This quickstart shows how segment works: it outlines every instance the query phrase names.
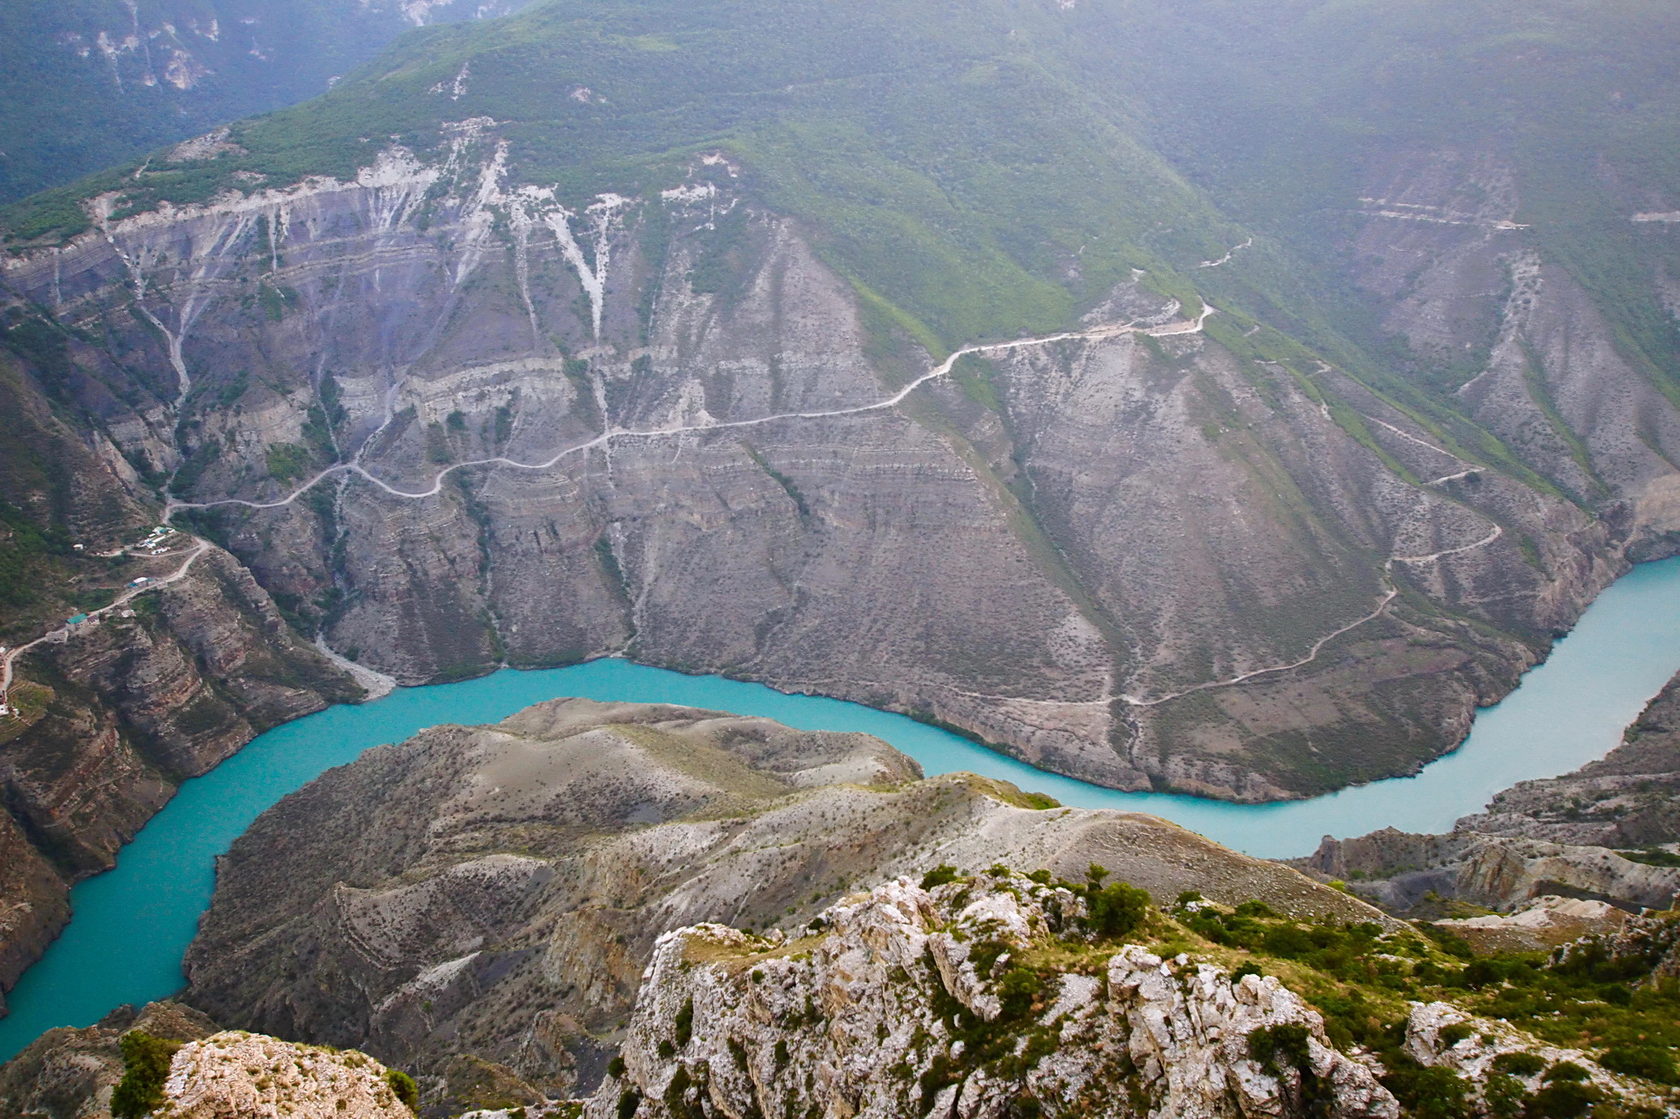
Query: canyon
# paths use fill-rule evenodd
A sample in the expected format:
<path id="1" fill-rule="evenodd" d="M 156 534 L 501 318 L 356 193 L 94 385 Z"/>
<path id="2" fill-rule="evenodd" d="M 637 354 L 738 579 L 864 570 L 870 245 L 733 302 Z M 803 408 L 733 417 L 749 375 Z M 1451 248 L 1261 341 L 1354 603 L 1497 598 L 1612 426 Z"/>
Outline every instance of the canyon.
<path id="1" fill-rule="evenodd" d="M 1314 12 L 1296 41 L 1218 5 L 980 4 L 954 22 L 910 6 L 722 3 L 700 10 L 648 0 L 588 13 L 557 2 L 502 20 L 411 34 L 312 103 L 223 127 L 0 214 L 1 619 L 7 707 L 0 738 L 0 990 L 64 924 L 68 883 L 101 869 L 177 786 L 277 722 L 394 687 L 613 656 L 863 702 L 954 728 L 1034 766 L 1101 784 L 1263 803 L 1410 772 L 1441 756 L 1630 564 L 1680 552 L 1680 428 L 1672 178 L 1652 152 L 1671 150 L 1670 17 L 1621 4 L 1567 35 L 1527 8 L 1485 22 L 1473 67 L 1448 73 L 1465 15 L 1440 15 L 1452 52 L 1381 53 L 1425 34 L 1380 4 Z M 1660 905 L 1673 869 L 1592 850 L 1673 842 L 1660 802 L 1668 753 L 1629 749 L 1597 771 L 1509 794 L 1453 836 L 1343 840 L 1311 864 L 1401 907 L 1434 890 L 1505 907 L 1547 885 Z M 357 978 L 329 1006 L 260 966 L 245 1010 L 215 963 L 250 927 L 192 964 L 220 1019 L 385 1048 L 444 1080 L 451 1053 L 426 1047 L 427 1001 L 537 965 L 538 941 L 473 963 L 466 924 L 425 945 L 402 891 L 489 890 L 501 921 L 579 900 L 551 884 L 559 840 L 540 858 L 522 851 L 417 885 L 368 871 L 365 902 L 367 928 L 301 925 L 285 937 L 326 957 L 394 951 L 442 971 Z M 667 927 L 742 918 L 684 906 L 593 947 L 611 983 L 530 993 L 558 1005 L 540 1045 L 485 1034 L 481 1056 L 544 1098 L 598 1079 L 608 1052 L 589 1038 L 630 1013 L 636 973 Z M 856 743 L 817 801 L 909 779 L 900 761 Z M 940 777 L 924 787 L 979 816 L 1034 812 L 987 783 Z M 796 779 L 731 772 L 721 796 L 775 802 Z M 861 862 L 815 896 L 771 893 L 803 920 L 866 873 Z M 469 13 L 420 4 L 367 8 L 392 26 Z M 487 749 L 483 731 L 440 730 L 433 760 Z M 490 1005 L 464 995 L 442 1013 L 467 1037 Z M 919 869 L 872 851 L 870 882 Z M 569 838 L 602 844 L 602 820 L 577 819 Z M 177 530 L 166 550 L 135 543 L 160 522 Z M 326 922 L 340 895 L 295 907 Z M 1170 874 L 1149 889 L 1214 891 Z"/>

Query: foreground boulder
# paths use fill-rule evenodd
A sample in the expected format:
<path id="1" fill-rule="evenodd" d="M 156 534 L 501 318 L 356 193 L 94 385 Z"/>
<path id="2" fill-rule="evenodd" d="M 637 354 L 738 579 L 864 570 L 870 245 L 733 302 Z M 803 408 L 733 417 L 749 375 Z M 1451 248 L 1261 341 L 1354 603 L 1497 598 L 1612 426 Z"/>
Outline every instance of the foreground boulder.
<path id="1" fill-rule="evenodd" d="M 973 1119 L 1008 1116 L 1280 1116 L 1395 1117 L 1400 1107 L 1370 1068 L 1330 1047 L 1320 1016 L 1274 977 L 1232 976 L 1220 967 L 1104 940 L 1096 905 L 1065 886 L 998 871 L 925 889 L 901 878 L 829 909 L 794 938 L 760 937 L 714 924 L 678 930 L 659 941 L 621 1057 L 585 1112 L 593 1119 L 706 1115 L 842 1115 L 873 1119 L 929 1114 Z"/>

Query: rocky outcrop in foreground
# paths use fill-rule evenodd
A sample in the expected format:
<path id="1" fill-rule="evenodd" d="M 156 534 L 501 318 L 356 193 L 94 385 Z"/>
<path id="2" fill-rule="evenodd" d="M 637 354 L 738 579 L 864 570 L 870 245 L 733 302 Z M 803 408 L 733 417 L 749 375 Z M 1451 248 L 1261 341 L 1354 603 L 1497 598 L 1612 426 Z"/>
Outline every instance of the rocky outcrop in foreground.
<path id="1" fill-rule="evenodd" d="M 185 1045 L 174 1055 L 162 1091 L 163 1103 L 150 1113 L 154 1119 L 221 1119 L 232 1116 L 248 1119 L 412 1119 L 413 1111 L 400 1098 L 389 1069 L 356 1051 L 342 1052 L 229 1030 Z"/>
<path id="2" fill-rule="evenodd" d="M 176 1042 L 188 1042 L 214 1034 L 219 1028 L 201 1013 L 167 1000 L 138 1009 L 122 1006 L 92 1027 L 50 1029 L 0 1069 L 0 1099 L 6 1115 L 20 1119 L 109 1119 L 111 1090 L 125 1075 L 119 1039 L 133 1029 Z"/>
<path id="3" fill-rule="evenodd" d="M 1167 961 L 1137 945 L 1101 944 L 1091 929 L 1091 909 L 1067 889 L 1006 872 L 924 889 L 903 878 L 831 908 L 792 939 L 759 937 L 714 924 L 676 931 L 660 939 L 615 1076 L 603 1085 L 585 1112 L 591 1118 L 819 1114 L 879 1119 L 928 1114 L 973 1119 L 984 1116 L 1325 1116 L 1394 1119 L 1400 1107 L 1370 1068 L 1330 1047 L 1320 1016 L 1274 977 L 1242 976 L 1182 956 Z"/>

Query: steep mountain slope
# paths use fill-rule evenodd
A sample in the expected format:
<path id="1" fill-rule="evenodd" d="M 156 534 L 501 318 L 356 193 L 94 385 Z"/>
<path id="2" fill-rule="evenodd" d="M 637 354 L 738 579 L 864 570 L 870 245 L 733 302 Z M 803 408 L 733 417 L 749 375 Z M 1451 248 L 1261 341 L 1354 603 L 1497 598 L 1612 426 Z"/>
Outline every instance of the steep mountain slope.
<path id="1" fill-rule="evenodd" d="M 0 10 L 0 42 L 5 42 L 5 66 L 0 68 L 0 102 L 8 107 L 0 126 L 0 202 L 9 202 L 134 158 L 157 146 L 183 140 L 239 117 L 295 103 L 320 94 L 406 29 L 427 24 L 505 14 L 522 6 L 521 0 L 133 0 L 15 0 Z M 197 144 L 199 155 L 215 154 L 215 139 Z"/>
<path id="2" fill-rule="evenodd" d="M 6 213 L 4 341 L 29 439 L 5 446 L 7 566 L 39 572 L 40 596 L 7 623 L 29 636 L 56 622 L 82 567 L 70 540 L 124 538 L 161 506 L 236 557 L 295 630 L 408 683 L 612 653 L 893 706 L 961 727 L 1041 765 L 1114 785 L 1172 787 L 1249 799 L 1306 794 L 1415 767 L 1458 741 L 1476 704 L 1498 697 L 1628 559 L 1667 553 L 1680 530 L 1672 179 L 1658 156 L 1676 121 L 1673 15 L 1650 4 L 1422 5 L 1292 3 L 1273 20 L 1231 3 L 677 3 L 546 4 L 506 20 L 417 33 L 321 99 Z M 39 464 L 54 439 L 98 463 L 97 508 Z"/>

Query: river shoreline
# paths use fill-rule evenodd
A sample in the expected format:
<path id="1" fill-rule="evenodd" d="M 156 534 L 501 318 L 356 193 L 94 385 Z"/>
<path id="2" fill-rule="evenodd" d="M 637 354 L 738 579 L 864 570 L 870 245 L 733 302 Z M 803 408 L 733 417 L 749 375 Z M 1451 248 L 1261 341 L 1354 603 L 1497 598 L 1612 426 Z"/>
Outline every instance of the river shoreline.
<path id="1" fill-rule="evenodd" d="M 1278 859 L 1306 855 L 1324 835 L 1356 836 L 1387 826 L 1415 832 L 1442 832 L 1517 781 L 1566 773 L 1609 752 L 1643 707 L 1680 668 L 1680 558 L 1639 565 L 1598 597 L 1578 623 L 1500 704 L 1480 710 L 1465 742 L 1411 776 L 1391 778 L 1309 799 L 1247 804 L 1168 793 L 1116 791 L 1040 770 L 926 722 L 840 700 L 778 692 L 762 684 L 651 668 L 613 657 L 555 670 L 504 670 L 472 680 L 408 688 L 356 705 L 339 705 L 273 728 L 203 777 L 190 779 L 124 850 L 116 869 L 76 884 L 70 925 L 10 992 L 11 1014 L 0 1022 L 0 1055 L 7 1059 L 49 1027 L 90 1024 L 121 1003 L 140 1003 L 170 995 L 182 985 L 179 962 L 213 890 L 214 859 L 264 810 L 330 767 L 347 763 L 375 744 L 402 741 L 427 725 L 494 722 L 538 701 L 572 695 L 604 700 L 667 703 L 771 718 L 800 729 L 874 733 L 915 759 L 930 775 L 967 769 L 1048 794 L 1068 805 L 1156 814 L 1246 853 Z"/>

